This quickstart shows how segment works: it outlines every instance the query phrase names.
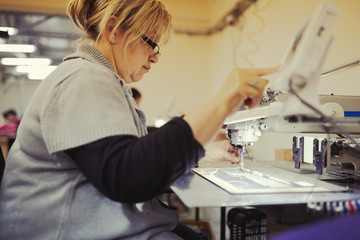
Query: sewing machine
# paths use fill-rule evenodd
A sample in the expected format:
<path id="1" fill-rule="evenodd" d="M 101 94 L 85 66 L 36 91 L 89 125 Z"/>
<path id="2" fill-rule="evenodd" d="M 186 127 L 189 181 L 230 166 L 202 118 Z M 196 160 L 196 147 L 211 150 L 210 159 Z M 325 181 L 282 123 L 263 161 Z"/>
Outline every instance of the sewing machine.
<path id="1" fill-rule="evenodd" d="M 360 169 L 360 147 L 354 135 L 360 135 L 360 116 L 345 116 L 346 112 L 360 112 L 360 97 L 353 97 L 353 103 L 338 103 L 347 97 L 327 96 L 318 96 L 318 83 L 321 78 L 360 64 L 360 60 L 343 65 L 321 74 L 323 63 L 333 38 L 332 31 L 337 19 L 337 9 L 329 3 L 324 1 L 318 7 L 310 18 L 305 23 L 295 35 L 284 57 L 274 85 L 274 90 L 269 88 L 258 108 L 241 110 L 226 119 L 223 126 L 227 129 L 227 134 L 232 146 L 240 156 L 240 163 L 242 168 L 247 152 L 247 147 L 252 146 L 261 136 L 263 131 L 298 133 L 329 134 L 321 139 L 316 138 L 308 139 L 294 136 L 293 141 L 292 156 L 295 163 L 295 168 L 299 169 L 301 164 L 306 162 L 314 164 L 318 174 L 322 174 L 324 168 L 330 165 L 329 161 L 333 156 L 334 162 L 342 158 L 347 162 L 345 155 L 352 154 L 353 171 Z M 305 149 L 312 154 L 304 154 Z"/>
<path id="2" fill-rule="evenodd" d="M 322 174 L 324 168 L 329 167 L 333 164 L 339 167 L 338 175 L 358 175 L 360 168 L 360 152 L 354 141 L 359 141 L 360 133 L 360 117 L 345 117 L 345 115 L 350 114 L 360 113 L 360 96 L 319 96 L 320 101 L 323 105 L 328 107 L 331 112 L 333 124 L 322 122 L 322 119 L 318 117 L 302 115 L 284 115 L 283 110 L 284 104 L 278 101 L 273 97 L 275 92 L 268 88 L 268 96 L 264 98 L 263 104 L 256 108 L 237 112 L 225 121 L 224 126 L 227 130 L 227 134 L 233 147 L 241 152 L 241 165 L 247 156 L 247 148 L 257 142 L 264 132 L 293 133 L 297 135 L 303 133 L 307 135 L 312 134 L 316 137 L 300 137 L 294 136 L 292 146 L 292 156 L 295 168 L 300 169 L 302 163 L 309 163 L 315 165 L 316 173 Z M 327 138 L 316 138 L 320 134 L 328 134 Z M 265 105 L 266 99 L 270 99 L 270 104 Z M 306 158 L 305 150 L 310 151 Z M 330 167 L 331 171 L 334 171 L 334 167 Z M 343 133 L 348 134 L 346 138 Z M 279 91 L 276 95 L 280 95 Z"/>

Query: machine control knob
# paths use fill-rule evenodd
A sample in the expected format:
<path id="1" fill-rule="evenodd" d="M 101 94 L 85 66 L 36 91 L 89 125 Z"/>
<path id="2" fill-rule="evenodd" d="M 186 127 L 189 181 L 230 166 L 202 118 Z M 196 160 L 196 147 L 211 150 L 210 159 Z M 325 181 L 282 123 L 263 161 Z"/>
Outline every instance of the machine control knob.
<path id="1" fill-rule="evenodd" d="M 267 130 L 268 128 L 268 126 L 264 123 L 260 123 L 259 125 L 259 129 L 263 131 Z"/>

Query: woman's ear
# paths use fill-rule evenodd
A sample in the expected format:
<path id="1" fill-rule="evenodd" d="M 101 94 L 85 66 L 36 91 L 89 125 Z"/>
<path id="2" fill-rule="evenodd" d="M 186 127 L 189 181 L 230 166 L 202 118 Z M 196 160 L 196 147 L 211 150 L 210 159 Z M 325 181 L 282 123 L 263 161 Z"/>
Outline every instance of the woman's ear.
<path id="1" fill-rule="evenodd" d="M 117 18 L 114 16 L 113 15 L 108 21 L 106 25 L 105 31 L 105 35 L 109 43 L 113 45 L 115 44 L 116 33 L 115 26 Z"/>

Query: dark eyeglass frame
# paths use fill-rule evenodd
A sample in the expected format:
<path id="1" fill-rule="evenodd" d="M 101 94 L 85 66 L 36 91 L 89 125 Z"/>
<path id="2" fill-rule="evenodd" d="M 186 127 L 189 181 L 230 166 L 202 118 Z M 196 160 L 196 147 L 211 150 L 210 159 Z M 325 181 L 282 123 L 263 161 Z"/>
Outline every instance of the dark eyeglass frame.
<path id="1" fill-rule="evenodd" d="M 157 50 L 153 53 L 153 57 L 154 56 L 158 55 L 159 56 L 161 55 L 160 50 L 160 48 L 157 43 L 153 42 L 150 38 L 145 35 L 142 35 L 141 37 L 147 44 L 151 46 L 152 50 L 155 50 L 157 47 Z"/>

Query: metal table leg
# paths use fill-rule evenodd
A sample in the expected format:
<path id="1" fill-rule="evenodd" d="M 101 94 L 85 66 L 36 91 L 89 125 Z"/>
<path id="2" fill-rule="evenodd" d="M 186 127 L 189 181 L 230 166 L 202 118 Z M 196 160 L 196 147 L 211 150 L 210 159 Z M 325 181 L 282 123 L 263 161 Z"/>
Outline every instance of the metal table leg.
<path id="1" fill-rule="evenodd" d="M 220 230 L 220 238 L 221 240 L 225 240 L 226 236 L 226 225 L 225 227 L 226 219 L 226 207 L 221 207 L 221 221 L 220 225 L 221 223 Z"/>

